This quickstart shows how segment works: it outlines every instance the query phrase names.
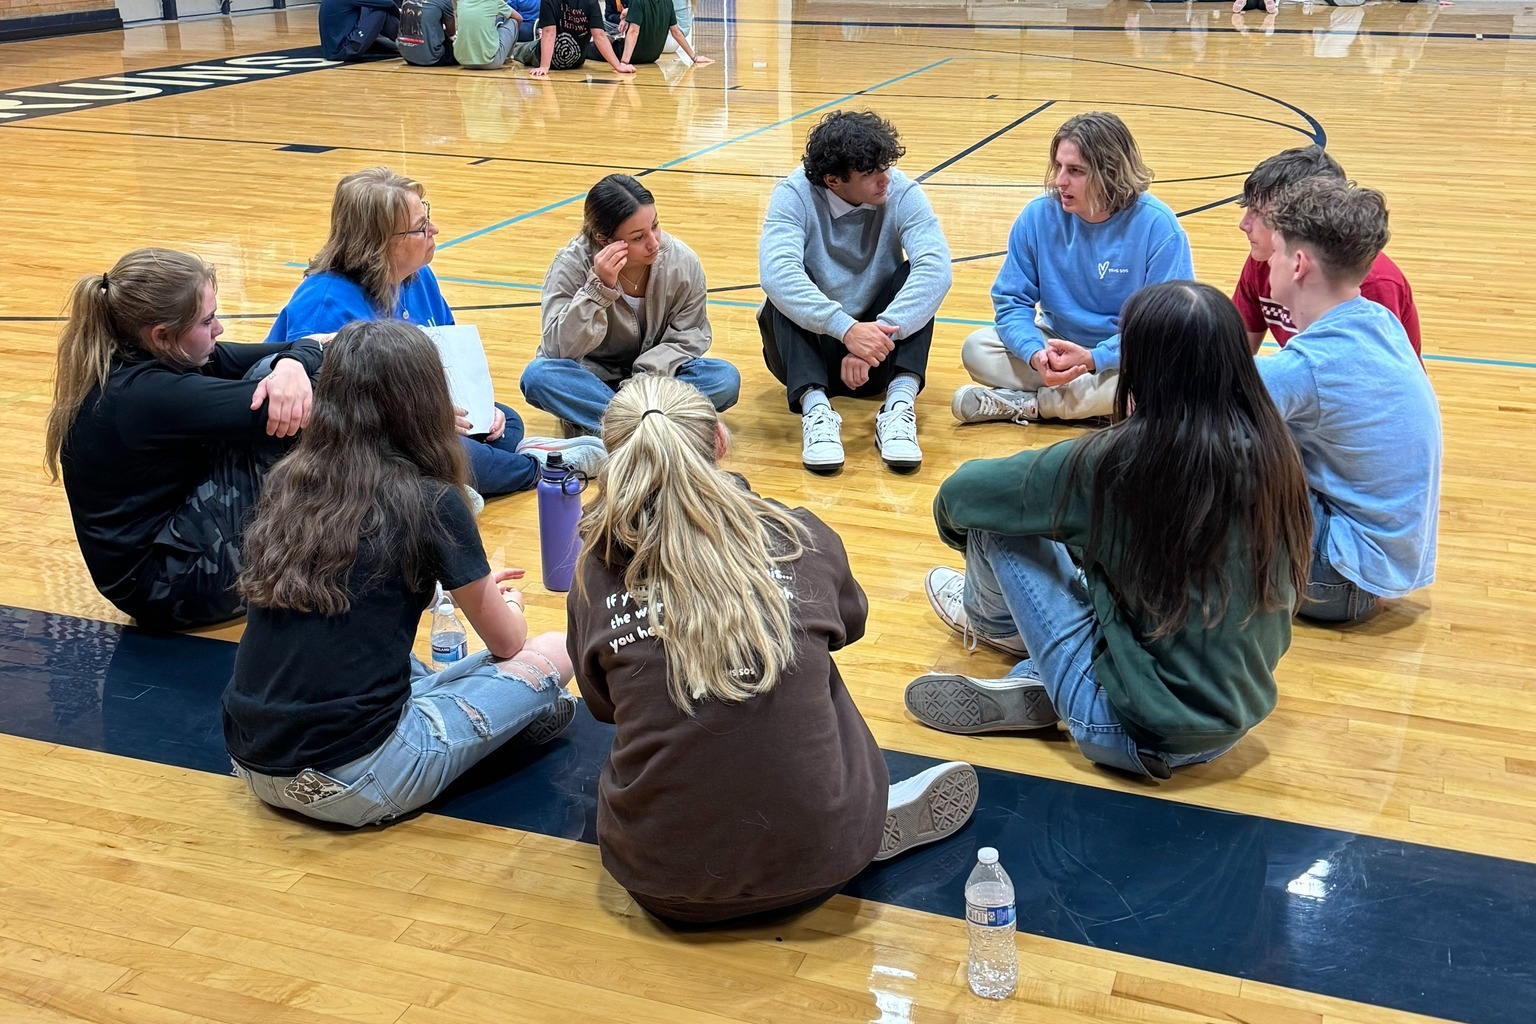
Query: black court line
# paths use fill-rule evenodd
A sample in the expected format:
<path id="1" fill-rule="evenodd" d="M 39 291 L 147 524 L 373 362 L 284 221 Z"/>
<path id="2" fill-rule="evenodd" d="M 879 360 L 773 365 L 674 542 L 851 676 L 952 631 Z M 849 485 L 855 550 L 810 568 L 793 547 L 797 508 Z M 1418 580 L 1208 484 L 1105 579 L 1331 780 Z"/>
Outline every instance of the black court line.
<path id="1" fill-rule="evenodd" d="M 1037 107 L 932 168 L 918 176 L 915 180 L 921 183 L 1008 133 L 1055 104 L 1057 100 L 1046 100 Z"/>

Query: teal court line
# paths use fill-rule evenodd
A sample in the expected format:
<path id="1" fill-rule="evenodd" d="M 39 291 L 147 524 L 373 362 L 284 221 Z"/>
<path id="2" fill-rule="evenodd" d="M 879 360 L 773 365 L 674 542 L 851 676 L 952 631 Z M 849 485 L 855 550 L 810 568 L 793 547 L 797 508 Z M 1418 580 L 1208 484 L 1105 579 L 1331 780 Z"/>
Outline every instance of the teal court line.
<path id="1" fill-rule="evenodd" d="M 656 170 L 666 170 L 731 145 L 735 144 L 875 91 L 949 63 L 953 58 L 945 58 L 928 65 L 905 73 L 790 116 L 661 164 L 657 165 Z M 582 200 L 587 193 L 579 194 L 499 222 L 439 244 L 437 249 L 445 249 Z"/>
<path id="2" fill-rule="evenodd" d="M 1467 365 L 1477 365 L 1536 370 L 1536 362 L 1433 354 L 1424 354 L 1422 358 L 1427 362 Z M 451 283 L 520 290 L 542 291 L 542 286 L 537 285 L 438 275 L 439 281 Z M 987 327 L 995 325 L 993 320 L 944 317 L 935 317 L 937 323 L 966 326 Z M 760 302 L 710 298 L 706 301 L 710 305 L 737 308 L 759 308 Z M 1279 348 L 1272 342 L 1265 342 L 1262 348 Z"/>

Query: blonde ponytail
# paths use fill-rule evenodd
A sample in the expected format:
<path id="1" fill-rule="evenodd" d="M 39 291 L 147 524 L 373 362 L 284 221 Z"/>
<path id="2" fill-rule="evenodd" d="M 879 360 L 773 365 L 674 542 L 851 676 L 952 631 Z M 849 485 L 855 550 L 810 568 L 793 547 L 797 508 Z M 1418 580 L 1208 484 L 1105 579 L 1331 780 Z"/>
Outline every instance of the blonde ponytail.
<path id="1" fill-rule="evenodd" d="M 666 653 L 669 696 L 690 717 L 695 702 L 709 698 L 736 703 L 771 689 L 794 660 L 794 618 L 781 566 L 803 556 L 810 532 L 783 508 L 753 494 L 716 464 L 717 413 L 700 391 L 672 378 L 649 375 L 634 378 L 613 398 L 604 417 L 604 436 L 610 455 L 598 481 L 599 494 L 582 519 L 580 531 L 585 543 L 582 559 L 595 557 L 622 574 L 625 589 L 644 608 Z"/>

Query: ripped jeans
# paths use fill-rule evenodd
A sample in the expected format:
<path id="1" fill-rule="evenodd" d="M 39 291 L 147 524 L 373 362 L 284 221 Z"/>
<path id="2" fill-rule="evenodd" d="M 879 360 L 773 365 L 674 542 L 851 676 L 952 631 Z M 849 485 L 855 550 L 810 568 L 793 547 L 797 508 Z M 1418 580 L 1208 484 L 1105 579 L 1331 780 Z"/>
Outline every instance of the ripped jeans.
<path id="1" fill-rule="evenodd" d="M 235 765 L 235 772 L 264 803 L 321 820 L 358 827 L 387 821 L 428 804 L 468 769 L 544 715 L 556 713 L 555 702 L 565 694 L 559 668 L 542 655 L 525 650 L 518 655 L 520 676 L 505 675 L 484 650 L 435 673 L 413 656 L 411 660 L 412 689 L 394 734 L 374 751 L 350 763 L 321 772 L 309 768 L 293 777 L 266 776 Z"/>

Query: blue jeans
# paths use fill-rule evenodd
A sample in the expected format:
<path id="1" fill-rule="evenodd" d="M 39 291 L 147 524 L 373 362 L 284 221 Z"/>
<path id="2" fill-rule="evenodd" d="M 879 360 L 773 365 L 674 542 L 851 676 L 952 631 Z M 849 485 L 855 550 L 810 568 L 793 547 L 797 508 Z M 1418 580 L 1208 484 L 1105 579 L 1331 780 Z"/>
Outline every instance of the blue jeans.
<path id="1" fill-rule="evenodd" d="M 1085 757 L 1098 764 L 1150 777 L 1138 754 L 1148 754 L 1172 768 L 1208 761 L 1227 751 L 1231 745 L 1196 754 L 1180 755 L 1137 749 L 1095 676 L 1091 657 L 1102 632 L 1081 574 L 1063 545 L 1042 537 L 1018 537 L 971 530 L 967 540 L 964 607 L 975 630 L 990 637 L 1018 633 L 1032 655 L 1009 672 L 1009 677 L 1037 678 L 1043 683 L 1052 703 Z"/>
<path id="2" fill-rule="evenodd" d="M 1307 598 L 1297 614 L 1300 618 L 1323 623 L 1348 623 L 1363 617 L 1376 609 L 1379 597 L 1364 590 L 1335 570 L 1326 555 L 1328 537 L 1334 515 L 1316 492 L 1310 492 L 1314 521 L 1312 548 L 1313 559 L 1308 581 Z"/>
<path id="3" fill-rule="evenodd" d="M 266 776 L 235 765 L 234 771 L 264 803 L 321 820 L 358 827 L 389 820 L 428 804 L 464 772 L 550 710 L 563 692 L 557 667 L 529 651 L 525 679 L 503 673 L 484 650 L 435 673 L 415 658 L 411 659 L 411 696 L 405 705 L 395 732 L 376 750 L 348 764 L 321 772 L 309 768 L 292 777 Z"/>
<path id="4" fill-rule="evenodd" d="M 516 448 L 524 437 L 524 427 L 520 416 L 508 406 L 496 403 L 506 418 L 505 431 L 497 441 L 490 442 L 460 435 L 460 440 L 468 459 L 470 472 L 470 485 L 483 496 L 488 497 L 523 491 L 533 487 L 538 476 L 538 461 L 532 456 L 517 452 Z"/>
<path id="5" fill-rule="evenodd" d="M 519 383 L 528 404 L 575 426 L 585 434 L 600 435 L 602 414 L 623 381 L 604 381 L 577 360 L 537 357 L 527 365 Z M 739 398 L 741 378 L 734 366 L 722 360 L 699 357 L 683 363 L 674 375 L 677 379 L 693 386 L 705 395 L 719 412 L 734 406 Z"/>

